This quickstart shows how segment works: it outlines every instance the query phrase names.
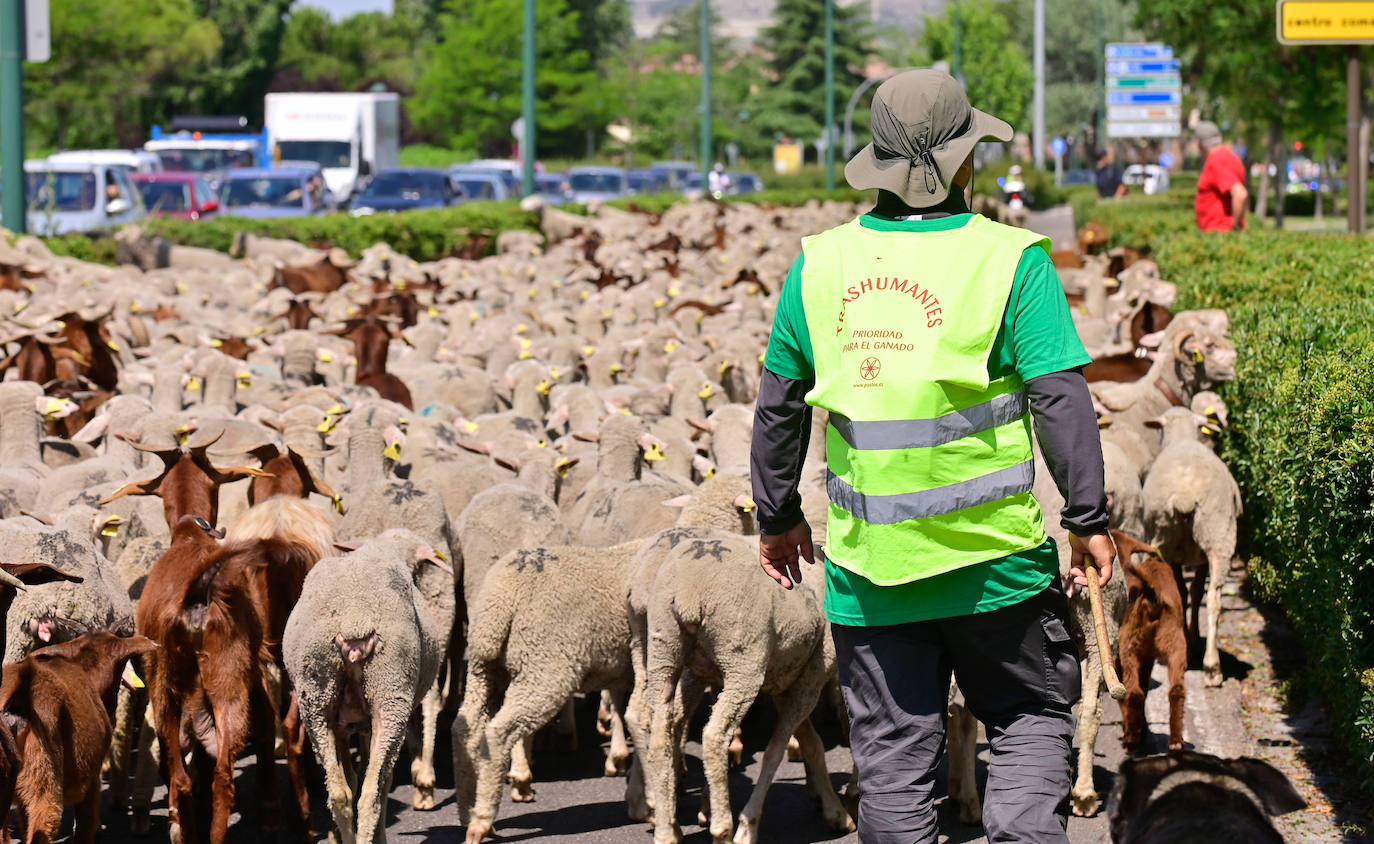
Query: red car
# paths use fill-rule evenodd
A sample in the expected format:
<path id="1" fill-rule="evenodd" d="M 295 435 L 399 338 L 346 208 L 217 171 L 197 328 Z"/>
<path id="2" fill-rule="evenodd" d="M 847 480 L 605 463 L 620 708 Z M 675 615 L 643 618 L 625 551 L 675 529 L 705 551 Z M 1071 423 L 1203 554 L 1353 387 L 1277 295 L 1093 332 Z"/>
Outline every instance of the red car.
<path id="1" fill-rule="evenodd" d="M 132 174 L 132 178 L 142 195 L 145 208 L 150 216 L 162 216 L 196 220 L 210 218 L 219 210 L 218 199 L 206 179 L 202 176 L 192 172 L 155 172 Z"/>

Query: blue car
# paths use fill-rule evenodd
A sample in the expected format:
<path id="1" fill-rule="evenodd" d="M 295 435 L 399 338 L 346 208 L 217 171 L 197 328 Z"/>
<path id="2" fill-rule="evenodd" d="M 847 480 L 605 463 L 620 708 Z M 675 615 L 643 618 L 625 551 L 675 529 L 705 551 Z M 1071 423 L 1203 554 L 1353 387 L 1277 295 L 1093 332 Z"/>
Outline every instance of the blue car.
<path id="1" fill-rule="evenodd" d="M 599 166 L 572 167 L 568 172 L 568 179 L 574 202 L 583 203 L 610 200 L 628 195 L 630 191 L 626 170 L 622 168 Z"/>
<path id="2" fill-rule="evenodd" d="M 457 203 L 458 193 L 447 172 L 439 169 L 408 168 L 379 170 L 354 196 L 350 204 L 350 215 L 360 216 L 381 211 L 393 211 L 443 207 Z"/>
<path id="3" fill-rule="evenodd" d="M 227 171 L 220 188 L 220 210 L 221 214 L 252 218 L 273 218 L 311 216 L 323 213 L 327 208 L 324 184 L 317 171 L 301 167 L 280 167 L 276 168 L 247 168 Z"/>
<path id="4" fill-rule="evenodd" d="M 450 175 L 460 194 L 458 202 L 466 202 L 484 200 L 504 200 L 512 197 L 505 182 L 500 175 L 488 172 L 460 171 L 456 172 L 450 171 Z"/>
<path id="5" fill-rule="evenodd" d="M 669 190 L 671 185 L 671 177 L 667 171 L 650 169 L 628 170 L 628 180 L 631 191 L 635 193 L 646 194 L 665 192 Z"/>

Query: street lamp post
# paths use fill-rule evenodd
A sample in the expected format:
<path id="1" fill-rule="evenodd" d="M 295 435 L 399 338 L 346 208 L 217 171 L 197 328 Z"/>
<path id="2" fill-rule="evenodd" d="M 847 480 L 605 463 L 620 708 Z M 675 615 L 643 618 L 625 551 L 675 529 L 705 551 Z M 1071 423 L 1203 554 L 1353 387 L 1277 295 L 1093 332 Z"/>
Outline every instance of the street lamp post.
<path id="1" fill-rule="evenodd" d="M 1044 0 L 1035 0 L 1034 9 L 1034 82 L 1032 147 L 1034 167 L 1044 170 L 1045 162 L 1044 148 L 1045 144 L 1045 74 L 1044 35 L 1045 19 Z"/>
<path id="2" fill-rule="evenodd" d="M 535 192 L 534 176 L 535 144 L 536 131 L 535 118 L 535 0 L 525 0 L 524 9 L 522 110 L 523 128 L 521 143 L 523 182 L 523 195 L 528 196 Z"/>
<path id="3" fill-rule="evenodd" d="M 825 118 L 824 135 L 826 143 L 825 148 L 825 186 L 827 191 L 833 191 L 835 187 L 835 149 L 836 141 L 834 129 L 835 120 L 834 43 L 834 0 L 825 0 L 825 71 L 824 78 L 825 100 Z"/>
<path id="4" fill-rule="evenodd" d="M 709 172 L 711 168 L 712 148 L 711 79 L 710 0 L 701 0 L 700 37 L 701 82 L 701 110 L 700 153 L 702 172 L 702 188 L 709 191 Z"/>
<path id="5" fill-rule="evenodd" d="M 23 126 L 23 75 L 24 37 L 22 0 L 0 0 L 0 163 L 3 167 L 0 206 L 6 228 L 18 234 L 25 233 L 26 227 Z"/>

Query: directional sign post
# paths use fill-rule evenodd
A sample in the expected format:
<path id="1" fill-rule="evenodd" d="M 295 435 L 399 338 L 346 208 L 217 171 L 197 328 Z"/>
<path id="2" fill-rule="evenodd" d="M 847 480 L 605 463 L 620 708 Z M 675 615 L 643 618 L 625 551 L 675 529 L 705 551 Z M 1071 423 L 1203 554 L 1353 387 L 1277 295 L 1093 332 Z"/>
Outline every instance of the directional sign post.
<path id="1" fill-rule="evenodd" d="M 1364 214 L 1367 171 L 1367 152 L 1361 151 L 1360 134 L 1361 115 L 1363 103 L 1359 46 L 1374 44 L 1374 2 L 1358 0 L 1278 0 L 1276 12 L 1277 40 L 1285 45 L 1344 45 L 1348 47 L 1347 62 L 1348 227 L 1350 232 L 1363 232 L 1365 225 Z"/>
<path id="2" fill-rule="evenodd" d="M 1107 112 L 1106 136 L 1110 138 L 1172 138 L 1181 135 L 1181 107 L 1182 89 L 1179 62 L 1168 45 L 1153 43 L 1133 44 L 1113 43 L 1106 46 L 1105 53 Z"/>

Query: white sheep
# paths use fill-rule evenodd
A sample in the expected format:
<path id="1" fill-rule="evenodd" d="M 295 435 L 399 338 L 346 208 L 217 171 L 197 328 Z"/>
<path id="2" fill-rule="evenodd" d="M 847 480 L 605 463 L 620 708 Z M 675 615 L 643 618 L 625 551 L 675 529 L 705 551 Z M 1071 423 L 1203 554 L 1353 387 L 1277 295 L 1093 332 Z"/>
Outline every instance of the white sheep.
<path id="1" fill-rule="evenodd" d="M 449 632 L 439 619 L 452 613 L 454 572 L 435 554 L 430 543 L 406 529 L 387 530 L 346 555 L 321 559 L 305 579 L 301 596 L 287 622 L 282 644 L 285 666 L 299 697 L 302 718 L 325 772 L 330 807 L 343 844 L 385 842 L 385 805 L 391 782 L 391 772 L 410 721 L 423 700 L 434 696 Z M 349 743 L 352 732 L 358 732 L 367 764 L 354 805 L 356 780 Z"/>
<path id="2" fill-rule="evenodd" d="M 1163 429 L 1161 450 L 1142 487 L 1145 519 L 1150 540 L 1176 569 L 1197 569 L 1190 590 L 1191 618 L 1190 641 L 1196 641 L 1200 634 L 1199 613 L 1204 583 L 1207 590 L 1208 631 L 1203 662 L 1204 678 L 1208 686 L 1219 686 L 1223 680 L 1217 639 L 1221 612 L 1221 592 L 1235 552 L 1241 504 L 1239 488 L 1225 465 L 1208 446 L 1200 429 L 1210 421 L 1188 408 L 1171 408 L 1158 419 L 1147 421 L 1146 426 Z"/>

